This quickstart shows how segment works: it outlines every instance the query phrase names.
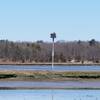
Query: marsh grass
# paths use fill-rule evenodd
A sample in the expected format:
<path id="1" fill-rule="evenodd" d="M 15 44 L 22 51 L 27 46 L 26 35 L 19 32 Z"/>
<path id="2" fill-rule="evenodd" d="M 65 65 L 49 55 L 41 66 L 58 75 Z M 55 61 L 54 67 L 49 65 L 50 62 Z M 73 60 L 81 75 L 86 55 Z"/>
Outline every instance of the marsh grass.
<path id="1" fill-rule="evenodd" d="M 34 80 L 38 79 L 36 80 L 40 79 L 41 80 L 46 80 L 46 79 L 50 80 L 54 79 L 57 80 L 55 79 L 59 80 L 64 79 L 62 80 L 66 79 L 64 80 L 69 79 L 100 79 L 100 72 L 58 72 L 52 71 L 54 72 L 48 71 L 0 71 L 0 79 L 4 79 L 8 78 L 6 79 L 12 78 L 27 79 Z"/>

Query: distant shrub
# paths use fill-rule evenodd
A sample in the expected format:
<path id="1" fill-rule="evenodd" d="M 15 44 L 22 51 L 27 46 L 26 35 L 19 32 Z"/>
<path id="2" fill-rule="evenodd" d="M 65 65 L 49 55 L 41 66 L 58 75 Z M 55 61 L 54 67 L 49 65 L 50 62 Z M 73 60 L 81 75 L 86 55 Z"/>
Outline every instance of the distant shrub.
<path id="1" fill-rule="evenodd" d="M 0 74 L 0 79 L 5 78 L 13 78 L 18 76 L 15 74 Z"/>

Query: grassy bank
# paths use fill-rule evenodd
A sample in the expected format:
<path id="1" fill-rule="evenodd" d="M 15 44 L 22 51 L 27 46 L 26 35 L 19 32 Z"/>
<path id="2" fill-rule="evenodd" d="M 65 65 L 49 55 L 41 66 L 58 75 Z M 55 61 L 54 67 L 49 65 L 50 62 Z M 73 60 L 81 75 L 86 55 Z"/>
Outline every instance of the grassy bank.
<path id="1" fill-rule="evenodd" d="M 52 63 L 50 62 L 30 62 L 32 63 L 28 62 L 23 62 L 25 63 L 20 62 L 16 62 L 6 61 L 4 62 L 0 61 L 0 65 L 52 65 Z M 100 66 L 100 63 L 88 63 L 90 62 L 85 63 L 75 62 L 71 63 L 65 62 L 67 63 L 59 62 L 55 62 L 54 65 L 67 66 L 94 66 L 92 65 Z"/>
<path id="2" fill-rule="evenodd" d="M 3 80 L 13 80 L 11 81 L 16 80 L 28 81 L 26 80 L 31 81 L 59 81 L 74 80 L 85 80 L 83 79 L 90 80 L 99 80 L 100 78 L 100 72 L 58 72 L 52 71 L 54 72 L 48 71 L 0 71 L 0 78 L 1 82 Z"/>

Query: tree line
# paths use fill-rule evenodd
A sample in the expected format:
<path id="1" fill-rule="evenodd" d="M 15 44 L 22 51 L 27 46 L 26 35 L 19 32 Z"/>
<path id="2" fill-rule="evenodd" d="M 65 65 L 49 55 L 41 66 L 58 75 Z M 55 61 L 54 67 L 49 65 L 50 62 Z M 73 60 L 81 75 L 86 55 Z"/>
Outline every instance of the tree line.
<path id="1" fill-rule="evenodd" d="M 39 41 L 35 42 L 16 42 L 5 40 L 0 40 L 0 60 L 5 61 L 19 62 L 23 63 L 28 62 L 32 63 L 33 62 L 51 62 L 52 60 L 51 54 L 52 50 L 52 43 L 48 42 Z M 55 42 L 55 62 L 79 62 L 83 63 L 87 61 L 87 62 L 91 62 L 98 63 L 100 62 L 100 42 L 95 40 L 96 39 L 92 39 L 89 41 L 80 41 L 82 40 L 74 41 L 67 41 L 69 42 L 63 41 L 59 41 Z"/>

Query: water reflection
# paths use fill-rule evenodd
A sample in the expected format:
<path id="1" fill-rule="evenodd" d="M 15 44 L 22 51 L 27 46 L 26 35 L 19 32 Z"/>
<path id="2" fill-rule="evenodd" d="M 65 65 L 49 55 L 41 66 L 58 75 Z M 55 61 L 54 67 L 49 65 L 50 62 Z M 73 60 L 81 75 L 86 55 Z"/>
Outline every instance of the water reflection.
<path id="1" fill-rule="evenodd" d="M 100 90 L 0 90 L 0 100 L 99 100 L 100 98 Z"/>

